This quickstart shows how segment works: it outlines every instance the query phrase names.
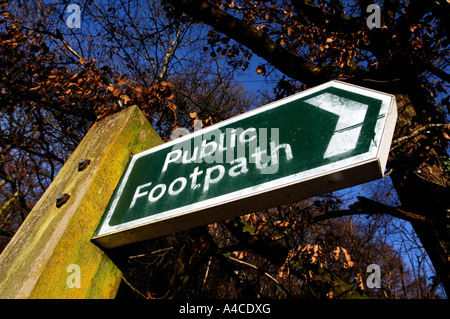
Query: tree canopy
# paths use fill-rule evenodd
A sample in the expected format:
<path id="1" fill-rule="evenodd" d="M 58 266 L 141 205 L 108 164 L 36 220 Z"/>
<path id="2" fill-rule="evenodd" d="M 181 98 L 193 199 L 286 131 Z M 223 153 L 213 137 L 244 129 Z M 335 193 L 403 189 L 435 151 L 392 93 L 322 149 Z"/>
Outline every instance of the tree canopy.
<path id="1" fill-rule="evenodd" d="M 357 190 L 328 194 L 159 238 L 127 247 L 128 263 L 118 297 L 169 298 L 431 298 L 448 296 L 450 285 L 450 191 L 448 142 L 450 138 L 449 111 L 449 4 L 446 0 L 428 1 L 411 0 L 367 1 L 322 0 L 250 1 L 165 0 L 161 1 L 113 0 L 79 1 L 81 28 L 70 28 L 67 23 L 69 3 L 49 3 L 45 1 L 0 1 L 0 242 L 2 250 L 93 123 L 136 103 L 163 138 L 168 141 L 173 130 L 179 127 L 193 129 L 194 120 L 200 119 L 205 127 L 250 109 L 327 81 L 336 79 L 393 94 L 396 98 L 399 116 L 389 158 L 386 178 Z M 273 85 L 273 91 L 249 92 L 239 80 L 244 73 Z M 367 268 L 370 264 L 381 266 L 381 288 L 369 288 Z M 373 3 L 380 8 L 380 26 L 368 24 Z"/>

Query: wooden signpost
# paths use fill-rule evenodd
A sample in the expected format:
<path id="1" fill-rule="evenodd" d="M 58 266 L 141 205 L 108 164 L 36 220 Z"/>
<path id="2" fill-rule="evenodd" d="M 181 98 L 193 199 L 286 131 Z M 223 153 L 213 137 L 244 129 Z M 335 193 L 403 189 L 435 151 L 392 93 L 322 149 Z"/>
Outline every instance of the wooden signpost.
<path id="1" fill-rule="evenodd" d="M 108 255 L 107 249 L 146 239 L 324 193 L 379 178 L 383 176 L 396 119 L 396 104 L 393 96 L 340 82 L 333 81 L 243 114 L 162 145 L 161 139 L 137 107 L 131 107 L 94 125 L 59 173 L 0 256 L 0 298 L 114 298 L 122 277 L 121 271 Z"/>
<path id="2" fill-rule="evenodd" d="M 0 299 L 7 298 L 114 298 L 122 278 L 121 271 L 105 252 L 93 243 L 91 239 L 106 208 L 110 198 L 126 166 L 131 154 L 141 152 L 163 142 L 137 106 L 129 108 L 94 125 L 71 156 L 40 200 L 35 206 L 0 256 Z"/>

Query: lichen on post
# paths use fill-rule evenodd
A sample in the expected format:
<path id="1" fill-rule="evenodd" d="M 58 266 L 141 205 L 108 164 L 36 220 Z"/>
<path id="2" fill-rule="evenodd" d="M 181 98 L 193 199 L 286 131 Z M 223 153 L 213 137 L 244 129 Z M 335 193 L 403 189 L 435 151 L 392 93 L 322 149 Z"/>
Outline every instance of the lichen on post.
<path id="1" fill-rule="evenodd" d="M 98 225 L 131 155 L 161 144 L 162 140 L 136 105 L 94 124 L 90 130 L 62 168 L 55 179 L 30 213 L 16 234 L 0 256 L 0 298 L 114 298 L 122 277 L 121 271 L 113 260 L 102 250 L 90 241 Z M 81 171 L 79 163 L 84 160 Z"/>

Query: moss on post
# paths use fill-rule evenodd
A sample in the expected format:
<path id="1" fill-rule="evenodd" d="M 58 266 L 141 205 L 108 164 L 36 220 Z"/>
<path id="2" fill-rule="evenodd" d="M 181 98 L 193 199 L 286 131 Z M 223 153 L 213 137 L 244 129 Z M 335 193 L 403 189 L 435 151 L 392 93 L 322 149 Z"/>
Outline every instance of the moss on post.
<path id="1" fill-rule="evenodd" d="M 137 106 L 133 106 L 94 125 L 74 152 L 40 200 L 35 206 L 16 234 L 0 256 L 0 298 L 114 298 L 122 277 L 122 273 L 115 263 L 99 248 L 90 241 L 131 155 L 146 150 L 163 142 Z M 56 206 L 58 194 L 66 194 L 70 196 L 65 204 Z M 82 170 L 78 170 L 78 162 L 84 159 L 90 160 L 90 164 Z M 72 285 L 72 276 L 78 276 L 76 284 Z M 80 273 L 74 273 L 78 268 Z"/>

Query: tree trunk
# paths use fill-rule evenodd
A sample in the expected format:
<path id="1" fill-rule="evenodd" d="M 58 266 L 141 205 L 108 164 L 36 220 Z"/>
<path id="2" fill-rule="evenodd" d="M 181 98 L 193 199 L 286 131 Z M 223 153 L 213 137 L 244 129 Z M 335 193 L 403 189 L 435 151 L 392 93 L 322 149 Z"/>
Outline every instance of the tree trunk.
<path id="1" fill-rule="evenodd" d="M 429 129 L 417 134 L 420 129 L 437 122 L 443 123 L 442 119 L 438 121 L 439 113 L 435 110 L 431 109 L 430 104 L 426 102 L 426 97 L 421 90 L 409 90 L 409 94 L 396 94 L 398 113 L 397 125 L 393 145 L 391 149 L 388 167 L 393 171 L 390 175 L 402 205 L 402 209 L 425 217 L 425 222 L 413 222 L 412 225 L 429 256 L 434 266 L 437 275 L 443 284 L 446 294 L 450 296 L 450 242 L 449 238 L 450 224 L 450 195 L 449 191 L 450 181 L 447 165 L 449 159 L 446 150 L 446 143 L 438 129 Z M 397 143 L 395 141 L 401 136 L 401 141 Z"/>

